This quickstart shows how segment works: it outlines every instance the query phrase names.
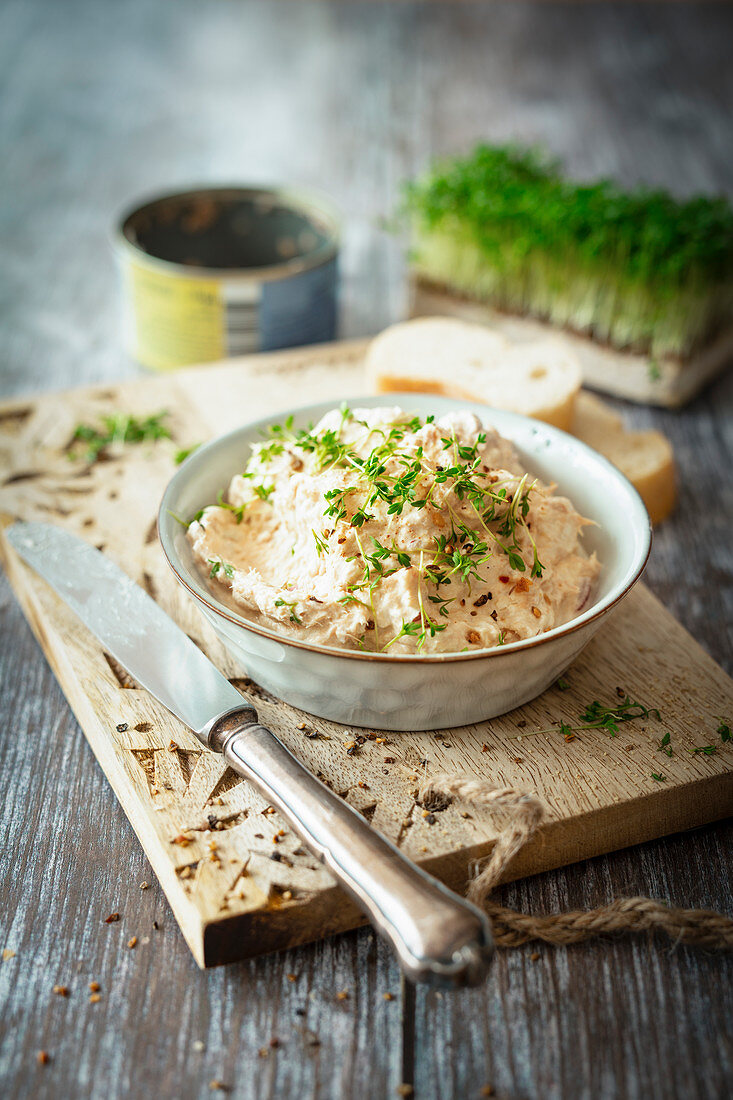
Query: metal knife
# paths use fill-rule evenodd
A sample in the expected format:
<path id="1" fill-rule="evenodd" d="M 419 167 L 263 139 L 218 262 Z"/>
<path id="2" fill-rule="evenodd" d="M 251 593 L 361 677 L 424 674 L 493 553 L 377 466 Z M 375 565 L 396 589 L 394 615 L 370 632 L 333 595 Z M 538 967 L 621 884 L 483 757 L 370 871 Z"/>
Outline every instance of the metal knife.
<path id="1" fill-rule="evenodd" d="M 60 528 L 41 523 L 16 523 L 5 532 L 12 547 L 58 594 L 131 675 L 192 730 L 204 746 L 223 755 L 232 769 L 254 784 L 289 822 L 310 850 L 324 863 L 395 951 L 403 971 L 413 980 L 455 986 L 478 984 L 484 978 L 493 947 L 488 917 L 407 859 L 398 848 L 373 830 L 355 810 L 314 777 L 258 718 L 256 712 L 167 614 L 111 560 L 83 541 Z"/>

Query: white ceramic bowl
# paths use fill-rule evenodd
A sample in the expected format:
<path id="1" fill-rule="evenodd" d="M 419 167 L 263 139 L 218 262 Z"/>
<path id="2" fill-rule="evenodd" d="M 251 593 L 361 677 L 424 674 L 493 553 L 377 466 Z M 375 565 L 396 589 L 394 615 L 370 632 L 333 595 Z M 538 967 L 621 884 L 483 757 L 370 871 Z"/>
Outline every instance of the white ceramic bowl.
<path id="1" fill-rule="evenodd" d="M 558 485 L 559 492 L 569 497 L 579 512 L 598 524 L 585 530 L 584 546 L 597 552 L 602 568 L 591 605 L 575 619 L 534 638 L 479 652 L 420 655 L 366 654 L 289 639 L 242 616 L 212 593 L 195 563 L 184 530 L 174 516 L 188 518 L 217 499 L 217 494 L 246 464 L 252 442 L 258 441 L 269 424 L 283 421 L 288 412 L 248 424 L 200 448 L 185 461 L 166 488 L 159 514 L 159 532 L 164 552 L 176 576 L 196 600 L 223 643 L 253 679 L 272 694 L 312 714 L 353 725 L 397 731 L 437 729 L 471 723 L 500 715 L 539 695 L 567 668 L 642 574 L 651 547 L 651 526 L 644 504 L 633 486 L 611 463 L 572 436 L 533 419 L 467 402 L 414 393 L 352 399 L 351 407 L 397 405 L 410 412 L 441 415 L 454 409 L 469 409 L 513 443 L 530 473 Z M 316 421 L 336 403 L 330 401 L 292 411 L 296 429 Z"/>

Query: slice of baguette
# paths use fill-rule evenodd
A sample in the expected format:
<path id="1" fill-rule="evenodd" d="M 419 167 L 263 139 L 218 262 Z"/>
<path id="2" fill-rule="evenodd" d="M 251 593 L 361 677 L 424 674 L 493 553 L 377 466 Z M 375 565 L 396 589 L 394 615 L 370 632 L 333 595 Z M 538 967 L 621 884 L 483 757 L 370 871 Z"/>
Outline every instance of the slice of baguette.
<path id="1" fill-rule="evenodd" d="M 500 408 L 532 416 L 569 431 L 572 422 L 574 401 L 581 384 L 581 367 L 559 340 L 548 339 L 520 344 L 512 344 L 503 336 L 483 326 L 449 318 L 418 318 L 391 326 L 372 341 L 367 352 L 366 365 L 373 388 L 378 392 L 413 391 L 430 392 L 482 402 Z"/>
<path id="2" fill-rule="evenodd" d="M 671 513 L 676 501 L 675 467 L 672 447 L 668 439 L 657 430 L 630 431 L 625 428 L 622 419 L 600 399 L 583 390 L 576 399 L 574 416 L 570 430 L 577 437 L 601 453 L 623 472 L 634 485 L 644 501 L 653 523 L 658 523 Z"/>
<path id="3" fill-rule="evenodd" d="M 627 476 L 641 494 L 654 524 L 662 521 L 673 509 L 676 497 L 674 458 L 670 441 L 658 431 L 627 431 L 621 418 L 599 398 L 579 389 L 580 371 L 564 349 L 552 341 L 512 344 L 506 338 L 483 327 L 451 319 L 423 318 L 390 327 L 372 341 L 367 351 L 366 366 L 374 392 L 413 391 L 435 393 L 480 402 L 535 417 L 567 430 L 604 455 Z"/>

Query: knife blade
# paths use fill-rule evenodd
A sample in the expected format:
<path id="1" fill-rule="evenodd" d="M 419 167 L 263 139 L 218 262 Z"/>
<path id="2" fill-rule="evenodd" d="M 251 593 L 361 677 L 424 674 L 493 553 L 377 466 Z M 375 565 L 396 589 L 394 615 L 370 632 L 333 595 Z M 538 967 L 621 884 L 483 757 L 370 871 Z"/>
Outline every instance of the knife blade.
<path id="1" fill-rule="evenodd" d="M 87 543 L 61 528 L 42 523 L 15 524 L 6 531 L 6 537 L 17 553 L 43 577 L 130 675 L 190 728 L 199 733 L 214 716 L 243 704 L 242 696 L 152 598 L 111 560 Z"/>
<path id="2" fill-rule="evenodd" d="M 493 947 L 487 915 L 408 860 L 398 848 L 372 829 L 357 812 L 308 771 L 269 729 L 260 724 L 255 710 L 151 597 L 109 559 L 87 543 L 61 528 L 41 523 L 16 523 L 4 533 L 11 546 L 58 594 L 114 658 L 145 688 L 193 731 L 205 747 L 222 753 L 231 767 L 255 785 L 282 814 L 306 844 L 330 870 L 396 952 L 401 967 L 410 979 L 451 986 L 475 985 L 484 978 Z"/>

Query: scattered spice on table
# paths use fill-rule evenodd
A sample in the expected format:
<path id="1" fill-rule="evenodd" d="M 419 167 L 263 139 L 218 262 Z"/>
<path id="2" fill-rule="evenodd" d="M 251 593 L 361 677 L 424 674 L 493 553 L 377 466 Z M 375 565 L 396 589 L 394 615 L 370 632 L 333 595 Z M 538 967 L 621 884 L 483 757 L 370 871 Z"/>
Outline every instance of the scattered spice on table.
<path id="1" fill-rule="evenodd" d="M 128 940 L 127 947 L 130 949 L 134 949 L 136 946 L 138 941 L 137 936 L 133 936 Z"/>
<path id="2" fill-rule="evenodd" d="M 104 923 L 110 924 L 118 922 L 120 919 L 120 915 L 118 912 L 114 912 L 105 917 Z"/>
<path id="3" fill-rule="evenodd" d="M 67 986 L 61 985 L 54 985 L 52 992 L 57 995 L 65 998 L 69 996 L 69 990 Z"/>
<path id="4" fill-rule="evenodd" d="M 40 1050 L 37 1054 L 37 1062 L 42 1065 L 46 1065 L 50 1062 L 51 1058 L 48 1052 L 44 1050 Z"/>
<path id="5" fill-rule="evenodd" d="M 89 984 L 89 990 L 93 993 L 97 993 L 101 991 L 101 986 L 99 982 L 95 981 L 91 981 Z"/>

